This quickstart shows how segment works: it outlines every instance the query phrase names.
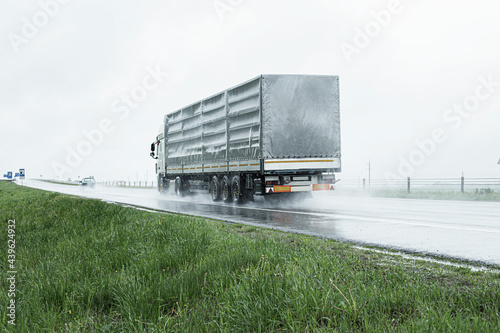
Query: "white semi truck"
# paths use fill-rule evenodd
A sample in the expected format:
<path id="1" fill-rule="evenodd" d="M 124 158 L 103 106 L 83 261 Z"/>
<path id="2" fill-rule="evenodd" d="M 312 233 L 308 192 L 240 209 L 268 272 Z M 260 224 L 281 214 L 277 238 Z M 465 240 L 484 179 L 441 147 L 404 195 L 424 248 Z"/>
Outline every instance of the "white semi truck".
<path id="1" fill-rule="evenodd" d="M 167 191 L 172 181 L 175 194 L 182 196 L 195 190 L 207 191 L 214 201 L 237 202 L 252 200 L 254 195 L 271 196 L 335 189 L 335 172 L 341 172 L 340 118 L 339 109 L 339 76 L 307 75 L 261 75 L 253 79 L 168 114 L 164 118 L 162 130 L 151 145 L 151 156 L 157 160 L 156 167 L 159 191 Z"/>

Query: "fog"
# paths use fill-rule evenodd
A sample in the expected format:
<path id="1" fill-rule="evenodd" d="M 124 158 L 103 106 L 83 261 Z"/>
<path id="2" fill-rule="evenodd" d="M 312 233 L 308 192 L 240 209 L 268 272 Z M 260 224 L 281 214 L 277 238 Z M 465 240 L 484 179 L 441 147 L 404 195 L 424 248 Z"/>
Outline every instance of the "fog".
<path id="1" fill-rule="evenodd" d="M 0 13 L 2 38 L 0 42 L 0 174 L 25 168 L 27 177 L 71 179 L 93 175 L 98 180 L 153 181 L 155 162 L 149 156 L 149 145 L 154 140 L 165 114 L 261 74 L 324 74 L 340 76 L 342 148 L 342 179 L 367 178 L 369 160 L 372 178 L 444 177 L 499 177 L 500 107 L 500 45 L 496 40 L 500 32 L 497 3 L 489 1 L 357 1 L 346 2 L 325 0 L 297 1 L 152 1 L 140 4 L 134 1 L 93 1 L 43 0 L 39 2 L 23 1 L 2 2 Z"/>

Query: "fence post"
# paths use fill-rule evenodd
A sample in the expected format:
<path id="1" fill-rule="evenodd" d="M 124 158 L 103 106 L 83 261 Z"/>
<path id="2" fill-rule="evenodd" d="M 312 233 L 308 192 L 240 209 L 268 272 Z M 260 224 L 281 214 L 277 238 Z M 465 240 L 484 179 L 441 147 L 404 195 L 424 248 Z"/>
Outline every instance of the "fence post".
<path id="1" fill-rule="evenodd" d="M 410 177 L 407 177 L 407 193 L 410 193 L 411 191 L 411 181 Z"/>
<path id="2" fill-rule="evenodd" d="M 363 178 L 363 190 L 365 190 L 366 186 L 366 180 L 367 179 Z"/>
<path id="3" fill-rule="evenodd" d="M 461 193 L 464 193 L 464 176 L 462 176 L 461 179 Z"/>

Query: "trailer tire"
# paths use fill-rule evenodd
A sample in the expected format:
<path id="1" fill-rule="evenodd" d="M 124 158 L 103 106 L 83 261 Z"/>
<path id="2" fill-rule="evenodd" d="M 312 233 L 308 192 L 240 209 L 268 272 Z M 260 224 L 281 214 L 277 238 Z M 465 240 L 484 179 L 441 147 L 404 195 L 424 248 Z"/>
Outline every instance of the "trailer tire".
<path id="1" fill-rule="evenodd" d="M 230 202 L 231 200 L 231 184 L 228 176 L 224 176 L 221 183 L 221 197 L 224 202 Z"/>
<path id="2" fill-rule="evenodd" d="M 244 195 L 243 191 L 241 187 L 241 180 L 239 175 L 235 175 L 232 179 L 231 185 L 232 189 L 231 194 L 232 192 L 232 199 L 234 203 L 242 203 L 243 201 Z"/>
<path id="3" fill-rule="evenodd" d="M 221 199 L 221 184 L 217 176 L 213 176 L 210 186 L 210 192 L 212 199 L 214 202 L 222 200 Z"/>

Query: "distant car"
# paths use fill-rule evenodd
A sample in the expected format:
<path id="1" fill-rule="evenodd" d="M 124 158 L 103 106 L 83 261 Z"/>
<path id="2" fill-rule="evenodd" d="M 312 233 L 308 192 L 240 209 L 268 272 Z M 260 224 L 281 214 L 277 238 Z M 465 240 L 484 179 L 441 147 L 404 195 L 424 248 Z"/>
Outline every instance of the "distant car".
<path id="1" fill-rule="evenodd" d="M 118 181 L 116 183 L 117 186 L 126 186 L 126 181 L 122 180 Z"/>
<path id="2" fill-rule="evenodd" d="M 86 177 L 85 179 L 84 177 L 80 183 L 82 186 L 88 186 L 92 187 L 95 186 L 96 183 L 94 177 Z"/>

